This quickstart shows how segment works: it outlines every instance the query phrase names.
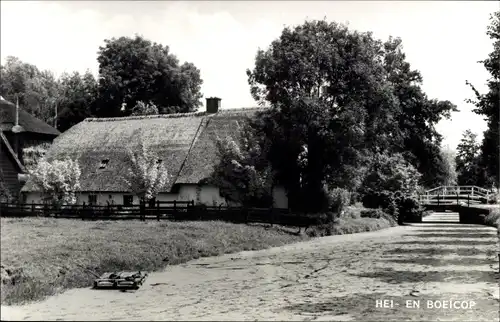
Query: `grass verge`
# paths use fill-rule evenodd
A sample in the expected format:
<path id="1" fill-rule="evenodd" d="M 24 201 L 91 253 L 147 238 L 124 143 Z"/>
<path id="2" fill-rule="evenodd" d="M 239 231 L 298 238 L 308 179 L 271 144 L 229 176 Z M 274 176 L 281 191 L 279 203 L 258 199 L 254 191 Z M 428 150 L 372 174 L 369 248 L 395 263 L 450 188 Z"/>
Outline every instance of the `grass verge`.
<path id="1" fill-rule="evenodd" d="M 70 219 L 26 218 L 14 219 L 1 218 L 1 304 L 17 304 L 38 300 L 66 289 L 91 286 L 95 277 L 90 272 L 101 274 L 108 271 L 129 270 L 155 271 L 169 264 L 177 264 L 201 257 L 212 256 L 246 250 L 257 250 L 305 240 L 308 236 L 302 236 L 288 232 L 282 228 L 272 228 L 220 222 L 150 222 L 128 221 L 106 221 L 84 222 Z"/>
<path id="2" fill-rule="evenodd" d="M 310 237 L 318 237 L 334 235 L 340 235 L 364 232 L 373 231 L 392 227 L 397 225 L 397 222 L 388 215 L 384 214 L 384 216 L 379 218 L 375 218 L 361 217 L 361 213 L 368 209 L 361 207 L 348 207 L 344 214 L 340 218 L 336 218 L 333 225 L 325 224 L 309 228 L 305 233 Z"/>

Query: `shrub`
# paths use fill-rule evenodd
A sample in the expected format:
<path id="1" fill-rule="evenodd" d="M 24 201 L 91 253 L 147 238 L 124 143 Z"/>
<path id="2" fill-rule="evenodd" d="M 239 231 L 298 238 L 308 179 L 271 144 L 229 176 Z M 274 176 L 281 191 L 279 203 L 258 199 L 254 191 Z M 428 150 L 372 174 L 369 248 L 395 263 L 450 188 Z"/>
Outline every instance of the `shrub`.
<path id="1" fill-rule="evenodd" d="M 499 238 L 500 236 L 500 209 L 492 209 L 489 214 L 485 217 L 485 224 L 490 226 L 497 227 L 497 228 L 499 231 Z"/>
<path id="2" fill-rule="evenodd" d="M 341 218 L 349 218 L 356 219 L 361 218 L 361 212 L 364 211 L 359 208 L 360 207 L 349 206 L 344 213 L 339 216 Z"/>
<path id="3" fill-rule="evenodd" d="M 159 114 L 159 111 L 157 107 L 154 103 L 150 102 L 149 103 L 145 103 L 142 101 L 137 101 L 135 106 L 133 107 L 132 112 L 132 116 L 147 115 L 155 115 Z"/>
<path id="4" fill-rule="evenodd" d="M 421 210 L 418 206 L 418 202 L 412 196 L 417 195 L 420 188 L 418 182 L 421 176 L 419 172 L 400 155 L 397 154 L 390 156 L 382 154 L 375 154 L 366 177 L 360 190 L 362 197 L 363 205 L 368 208 L 380 208 L 394 220 L 401 224 L 406 216 L 412 217 L 420 214 Z"/>
<path id="5" fill-rule="evenodd" d="M 351 195 L 350 192 L 345 189 L 341 188 L 336 188 L 330 191 L 329 190 L 328 196 L 329 210 L 339 215 L 343 213 L 343 212 L 350 203 L 351 199 Z"/>
<path id="6" fill-rule="evenodd" d="M 333 226 L 329 225 L 320 225 L 309 228 L 306 232 L 309 237 L 322 237 L 327 236 L 348 234 L 372 231 L 374 231 L 391 227 L 396 224 L 383 218 L 359 218 L 355 219 L 351 218 L 338 218 L 335 222 Z"/>
<path id="7" fill-rule="evenodd" d="M 494 193 L 490 193 L 488 200 L 488 204 L 499 204 L 500 202 L 500 191 L 498 189 L 494 189 L 496 190 L 492 192 Z"/>
<path id="8" fill-rule="evenodd" d="M 399 214 L 398 218 L 400 218 L 400 222 L 406 219 L 413 221 L 420 217 L 422 215 L 423 209 L 421 208 L 417 199 L 412 197 L 402 197 L 397 200 Z"/>
<path id="9" fill-rule="evenodd" d="M 380 208 L 376 208 L 378 209 L 369 209 L 361 211 L 361 217 L 364 218 L 383 218 L 385 214 Z"/>

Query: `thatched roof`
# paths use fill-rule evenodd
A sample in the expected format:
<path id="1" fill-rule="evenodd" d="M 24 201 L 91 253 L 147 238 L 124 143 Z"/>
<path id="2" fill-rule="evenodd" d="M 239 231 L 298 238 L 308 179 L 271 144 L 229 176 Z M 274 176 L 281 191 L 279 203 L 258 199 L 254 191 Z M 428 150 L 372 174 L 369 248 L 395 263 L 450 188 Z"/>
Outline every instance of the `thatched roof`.
<path id="1" fill-rule="evenodd" d="M 58 130 L 48 124 L 37 118 L 33 116 L 24 110 L 20 106 L 19 111 L 19 124 L 22 128 L 24 132 L 29 132 L 48 135 L 58 136 L 60 133 Z M 5 131 L 3 132 L 11 131 L 15 124 L 16 112 L 16 105 L 6 100 L 0 100 L 0 130 Z"/>
<path id="2" fill-rule="evenodd" d="M 164 191 L 170 191 L 175 184 L 190 183 L 196 183 L 210 176 L 217 161 L 217 157 L 215 149 L 215 141 L 217 137 L 234 136 L 238 134 L 240 124 L 257 112 L 260 108 L 244 108 L 246 109 L 222 110 L 213 114 L 202 112 L 116 118 L 89 118 L 76 125 L 65 132 L 55 140 L 45 156 L 49 159 L 61 159 L 68 156 L 79 161 L 82 173 L 80 182 L 82 191 L 109 192 L 127 192 L 128 188 L 122 179 L 124 174 L 125 164 L 128 159 L 128 148 L 134 150 L 142 140 L 144 145 L 154 150 L 166 166 L 171 178 L 169 185 Z M 34 191 L 30 180 L 21 191 Z M 104 170 L 98 168 L 103 160 L 109 160 Z"/>

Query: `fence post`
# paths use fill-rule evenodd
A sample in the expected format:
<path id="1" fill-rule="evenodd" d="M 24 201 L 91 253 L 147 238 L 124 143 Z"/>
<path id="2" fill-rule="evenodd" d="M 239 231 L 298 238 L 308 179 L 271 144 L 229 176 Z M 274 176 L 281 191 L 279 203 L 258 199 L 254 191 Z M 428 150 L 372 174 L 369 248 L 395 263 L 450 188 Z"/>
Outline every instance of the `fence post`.
<path id="1" fill-rule="evenodd" d="M 160 221 L 160 201 L 157 200 L 156 203 L 157 219 L 157 221 Z"/>
<path id="2" fill-rule="evenodd" d="M 438 193 L 437 198 L 437 204 L 439 207 L 440 203 L 440 196 Z"/>
<path id="3" fill-rule="evenodd" d="M 274 213 L 273 209 L 274 211 L 273 207 L 268 208 L 270 209 L 270 215 L 271 227 L 273 227 L 274 221 Z"/>
<path id="4" fill-rule="evenodd" d="M 467 198 L 467 206 L 470 207 L 470 196 L 468 193 Z"/>
<path id="5" fill-rule="evenodd" d="M 35 215 L 35 211 L 34 200 L 32 200 L 31 210 L 32 214 L 33 217 Z"/>
<path id="6" fill-rule="evenodd" d="M 177 219 L 177 208 L 176 201 L 175 199 L 173 203 L 174 205 L 174 218 Z"/>
<path id="7" fill-rule="evenodd" d="M 140 214 L 140 219 L 141 221 L 145 221 L 144 206 L 144 199 L 142 198 L 141 197 L 139 206 Z"/>
<path id="8" fill-rule="evenodd" d="M 457 205 L 459 205 L 459 195 L 457 192 L 456 196 L 457 198 Z"/>

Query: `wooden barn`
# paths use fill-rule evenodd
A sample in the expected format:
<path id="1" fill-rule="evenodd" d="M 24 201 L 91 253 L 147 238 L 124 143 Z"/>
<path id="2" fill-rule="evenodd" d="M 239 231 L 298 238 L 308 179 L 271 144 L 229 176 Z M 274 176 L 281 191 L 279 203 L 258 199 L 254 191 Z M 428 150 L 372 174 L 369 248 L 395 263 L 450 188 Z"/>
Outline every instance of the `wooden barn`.
<path id="1" fill-rule="evenodd" d="M 23 182 L 23 174 L 25 174 L 25 170 L 22 157 L 22 152 L 24 148 L 37 145 L 44 143 L 51 143 L 60 133 L 58 130 L 28 113 L 18 106 L 0 97 L 0 199 L 1 201 L 18 199 Z"/>
<path id="2" fill-rule="evenodd" d="M 226 199 L 219 195 L 219 187 L 203 184 L 203 180 L 210 177 L 218 160 L 216 152 L 216 137 L 234 137 L 239 133 L 241 124 L 254 115 L 261 108 L 252 108 L 219 110 L 220 98 L 209 98 L 207 102 L 207 110 L 202 112 L 111 118 L 89 118 L 74 126 L 57 138 L 46 154 L 48 159 L 62 159 L 68 156 L 79 161 L 81 173 L 80 185 L 82 190 L 77 193 L 78 203 L 107 205 L 107 203 L 122 204 L 139 204 L 138 196 L 132 195 L 123 179 L 126 161 L 129 157 L 127 149 L 135 150 L 141 142 L 159 155 L 159 162 L 164 163 L 171 178 L 167 187 L 156 199 L 160 201 L 189 201 L 194 200 L 196 204 L 217 205 L 227 205 Z M 276 186 L 273 191 L 275 208 L 287 208 L 289 203 L 283 187 Z M 22 190 L 26 195 L 26 202 L 39 202 L 41 197 L 28 180 Z"/>

